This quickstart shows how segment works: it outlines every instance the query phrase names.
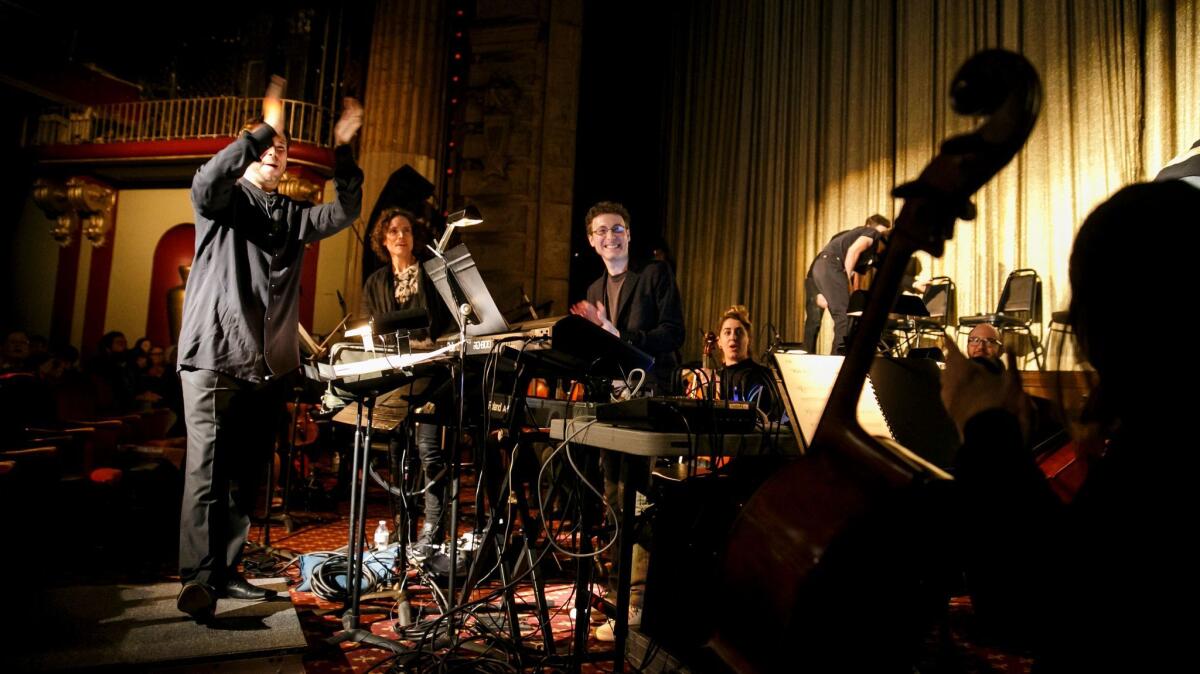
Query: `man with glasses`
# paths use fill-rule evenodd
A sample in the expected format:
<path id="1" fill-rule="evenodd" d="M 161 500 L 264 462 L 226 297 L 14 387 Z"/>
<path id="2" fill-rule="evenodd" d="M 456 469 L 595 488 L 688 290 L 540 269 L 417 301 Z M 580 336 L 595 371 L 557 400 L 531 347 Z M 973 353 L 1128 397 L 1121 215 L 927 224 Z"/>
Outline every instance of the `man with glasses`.
<path id="1" fill-rule="evenodd" d="M 570 310 L 656 358 L 652 372 L 648 374 L 641 391 L 661 395 L 671 393 L 671 379 L 677 367 L 676 351 L 682 346 L 685 337 L 680 296 L 670 267 L 667 262 L 655 260 L 635 268 L 630 265 L 630 215 L 622 204 L 605 201 L 596 204 L 588 210 L 585 219 L 590 244 L 604 262 L 607 271 L 588 288 L 586 299 L 575 304 Z M 643 588 L 648 568 L 648 557 L 642 546 L 635 546 L 631 564 L 631 589 L 629 625 L 640 624 Z M 620 454 L 605 451 L 602 455 L 605 481 L 605 499 L 619 515 L 622 501 L 618 480 L 620 473 Z M 629 475 L 640 474 L 648 479 L 651 466 L 646 457 L 630 457 Z M 614 641 L 614 626 L 611 620 L 596 629 L 596 638 L 601 641 Z"/>
<path id="2" fill-rule="evenodd" d="M 1025 407 L 1021 416 L 1022 427 L 1026 432 L 1026 446 L 1032 453 L 1039 454 L 1056 449 L 1068 440 L 1056 403 L 1048 399 L 1028 394 L 1024 396 Z M 975 326 L 969 334 L 967 342 L 967 356 L 972 359 L 985 359 L 993 362 L 998 371 L 1004 367 L 1002 357 L 1004 346 L 997 329 L 989 323 L 982 323 Z"/>
<path id="3" fill-rule="evenodd" d="M 967 354 L 969 358 L 983 357 L 996 359 L 1000 357 L 1003 347 L 999 334 L 995 327 L 988 323 L 980 323 L 973 328 L 969 334 L 967 342 Z"/>
<path id="4" fill-rule="evenodd" d="M 275 593 L 249 583 L 238 570 L 250 522 L 257 482 L 273 450 L 274 421 L 283 418 L 283 378 L 299 368 L 298 325 L 300 285 L 306 246 L 348 228 L 361 212 L 363 175 L 349 145 L 362 124 L 363 108 L 356 100 L 346 98 L 343 113 L 333 127 L 336 198 L 313 207 L 278 193 L 287 165 L 289 146 L 282 98 L 283 80 L 274 77 L 263 101 L 263 118 L 200 167 L 192 181 L 191 196 L 195 214 L 195 259 L 189 276 L 178 347 L 178 362 L 188 443 L 180 526 L 179 568 L 182 585 L 176 608 L 204 624 L 212 620 L 218 597 L 246 600 L 271 599 Z"/>
<path id="5" fill-rule="evenodd" d="M 660 394 L 668 393 L 670 378 L 678 364 L 676 352 L 684 342 L 684 329 L 680 295 L 670 268 L 665 262 L 653 261 L 636 268 L 630 266 L 630 216 L 624 206 L 615 202 L 603 201 L 588 210 L 585 218 L 590 244 L 604 262 L 607 272 L 589 287 L 585 300 L 575 304 L 571 310 L 655 358 L 653 372 L 648 374 L 645 388 Z"/>

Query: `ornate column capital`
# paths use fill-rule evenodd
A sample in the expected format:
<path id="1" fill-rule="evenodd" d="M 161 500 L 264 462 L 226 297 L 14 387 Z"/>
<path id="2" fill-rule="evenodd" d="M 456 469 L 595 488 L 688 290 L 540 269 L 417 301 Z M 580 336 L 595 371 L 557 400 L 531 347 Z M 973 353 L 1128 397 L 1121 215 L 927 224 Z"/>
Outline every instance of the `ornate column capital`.
<path id="1" fill-rule="evenodd" d="M 281 179 L 277 189 L 280 194 L 293 200 L 315 204 L 321 203 L 323 196 L 322 187 L 304 178 L 286 172 Z"/>
<path id="2" fill-rule="evenodd" d="M 50 233 L 60 246 L 65 248 L 72 243 L 74 235 L 78 231 L 96 247 L 103 246 L 112 224 L 117 192 L 111 187 L 89 178 L 77 176 L 68 179 L 64 182 L 42 178 L 34 182 L 33 199 L 47 216 L 55 220 Z"/>

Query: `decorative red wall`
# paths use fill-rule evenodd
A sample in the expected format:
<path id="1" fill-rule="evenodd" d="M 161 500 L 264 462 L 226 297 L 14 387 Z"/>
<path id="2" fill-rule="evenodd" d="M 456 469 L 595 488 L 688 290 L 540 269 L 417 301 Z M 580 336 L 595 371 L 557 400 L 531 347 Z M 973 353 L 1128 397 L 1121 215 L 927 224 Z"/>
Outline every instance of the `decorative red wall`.
<path id="1" fill-rule="evenodd" d="M 194 224 L 186 223 L 174 226 L 162 235 L 156 247 L 154 255 L 145 335 L 158 345 L 168 345 L 174 342 L 174 336 L 169 334 L 169 323 L 167 309 L 167 291 L 182 284 L 178 269 L 182 265 L 190 265 L 194 256 L 195 238 Z M 130 342 L 138 337 L 129 335 Z"/>
<path id="2" fill-rule="evenodd" d="M 190 264 L 194 256 L 195 240 L 194 224 L 184 223 L 171 228 L 159 240 L 154 255 L 145 334 L 156 344 L 165 345 L 174 343 L 175 336 L 169 334 L 169 325 L 167 303 L 167 292 L 182 283 L 178 270 L 179 266 Z M 313 244 L 306 252 L 301 280 L 300 321 L 311 330 L 315 303 L 317 262 L 320 246 Z M 138 337 L 129 335 L 130 342 Z"/>

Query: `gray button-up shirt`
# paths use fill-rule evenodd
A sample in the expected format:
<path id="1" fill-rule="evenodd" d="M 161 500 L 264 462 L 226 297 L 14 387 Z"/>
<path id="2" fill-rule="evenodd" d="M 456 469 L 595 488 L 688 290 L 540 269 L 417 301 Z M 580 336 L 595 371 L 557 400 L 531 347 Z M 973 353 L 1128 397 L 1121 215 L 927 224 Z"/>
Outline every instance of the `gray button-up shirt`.
<path id="1" fill-rule="evenodd" d="M 242 178 L 245 169 L 269 148 L 275 135 L 270 126 L 261 125 L 253 132 L 243 134 L 199 169 L 192 183 L 191 196 L 196 218 L 195 256 L 186 288 L 185 304 L 178 348 L 180 367 L 212 370 L 255 383 L 299 368 L 298 324 L 301 271 L 306 244 L 333 235 L 350 225 L 361 212 L 363 176 L 348 145 L 336 147 L 334 179 L 337 193 L 335 202 L 309 207 L 276 193 L 267 193 Z"/>

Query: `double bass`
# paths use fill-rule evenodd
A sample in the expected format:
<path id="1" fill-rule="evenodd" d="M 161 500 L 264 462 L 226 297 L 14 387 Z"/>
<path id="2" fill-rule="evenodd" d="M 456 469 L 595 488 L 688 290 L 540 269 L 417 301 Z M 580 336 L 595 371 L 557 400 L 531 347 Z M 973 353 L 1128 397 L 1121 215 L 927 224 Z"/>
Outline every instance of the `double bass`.
<path id="1" fill-rule="evenodd" d="M 894 189 L 893 195 L 904 200 L 882 266 L 873 282 L 867 304 L 806 455 L 776 472 L 747 500 L 732 528 L 723 559 L 723 586 L 720 595 L 737 600 L 737 610 L 722 613 L 707 645 L 728 667 L 741 672 L 776 671 L 785 662 L 787 671 L 908 671 L 947 597 L 943 568 L 952 552 L 945 546 L 952 524 L 943 500 L 952 476 L 895 443 L 866 434 L 855 417 L 855 408 L 909 258 L 919 250 L 940 257 L 958 219 L 974 219 L 972 195 L 1013 158 L 1032 131 L 1041 106 L 1041 85 L 1036 71 L 1024 57 L 1004 50 L 986 50 L 971 57 L 955 75 L 950 93 L 955 112 L 986 118 L 973 132 L 949 138 L 916 180 Z"/>

